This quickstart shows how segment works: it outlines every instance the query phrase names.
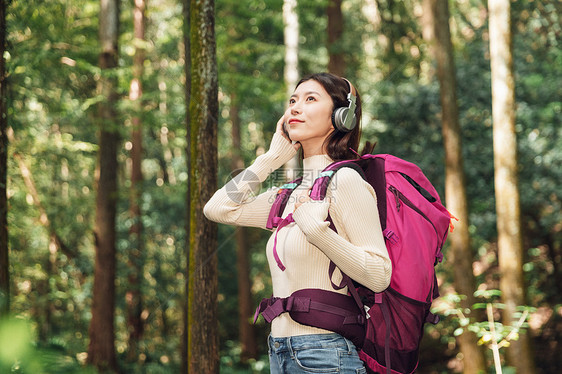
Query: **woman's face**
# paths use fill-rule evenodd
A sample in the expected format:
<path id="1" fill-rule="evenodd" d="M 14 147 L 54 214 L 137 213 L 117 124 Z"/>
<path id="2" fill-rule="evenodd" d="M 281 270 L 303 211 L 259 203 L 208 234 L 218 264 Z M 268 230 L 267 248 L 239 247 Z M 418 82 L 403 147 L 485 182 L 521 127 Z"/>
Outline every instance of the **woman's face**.
<path id="1" fill-rule="evenodd" d="M 334 129 L 332 125 L 331 119 L 333 108 L 333 103 L 331 97 L 321 84 L 314 80 L 309 80 L 302 83 L 297 87 L 289 100 L 289 104 L 285 114 L 286 129 L 291 140 L 300 142 L 303 148 L 304 156 L 307 157 L 316 154 L 320 154 L 324 153 L 323 146 L 325 140 Z"/>

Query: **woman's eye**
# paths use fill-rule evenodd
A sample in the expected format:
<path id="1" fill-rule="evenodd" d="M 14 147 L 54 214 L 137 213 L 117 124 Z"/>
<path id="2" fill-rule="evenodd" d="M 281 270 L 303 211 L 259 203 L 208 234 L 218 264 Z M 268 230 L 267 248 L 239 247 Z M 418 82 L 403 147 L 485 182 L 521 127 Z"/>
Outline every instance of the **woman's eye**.
<path id="1" fill-rule="evenodd" d="M 289 102 L 289 104 L 294 104 L 295 103 L 295 99 L 290 99 Z"/>
<path id="2" fill-rule="evenodd" d="M 315 97 L 310 96 L 309 98 L 308 96 L 306 100 L 309 101 L 314 101 L 315 99 Z"/>

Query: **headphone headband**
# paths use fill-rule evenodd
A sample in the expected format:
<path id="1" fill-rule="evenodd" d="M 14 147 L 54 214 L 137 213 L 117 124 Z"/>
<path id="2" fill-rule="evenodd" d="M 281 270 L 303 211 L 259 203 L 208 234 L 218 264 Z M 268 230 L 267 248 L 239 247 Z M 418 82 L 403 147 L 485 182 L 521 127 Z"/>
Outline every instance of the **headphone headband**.
<path id="1" fill-rule="evenodd" d="M 341 78 L 346 81 L 348 84 L 350 89 L 350 93 L 354 96 L 357 97 L 357 92 L 355 88 L 349 80 L 343 77 Z"/>

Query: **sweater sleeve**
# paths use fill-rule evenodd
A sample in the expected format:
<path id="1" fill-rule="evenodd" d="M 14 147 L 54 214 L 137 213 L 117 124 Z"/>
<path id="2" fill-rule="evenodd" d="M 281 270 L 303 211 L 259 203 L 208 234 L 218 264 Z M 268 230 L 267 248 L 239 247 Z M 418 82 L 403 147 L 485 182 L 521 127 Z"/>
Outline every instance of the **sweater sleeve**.
<path id="1" fill-rule="evenodd" d="M 390 283 L 392 268 L 391 263 L 382 233 L 377 206 L 376 195 L 372 187 L 355 171 L 347 168 L 343 168 L 337 172 L 332 181 L 326 199 L 322 201 L 309 201 L 301 205 L 293 214 L 294 220 L 305 234 L 308 241 L 324 252 L 342 271 L 356 281 L 376 292 L 380 292 L 387 288 Z M 329 223 L 325 221 L 329 211 L 339 233 L 329 228 Z"/>
<path id="2" fill-rule="evenodd" d="M 208 219 L 219 223 L 265 228 L 270 209 L 275 197 L 275 190 L 271 189 L 258 195 L 261 185 L 271 173 L 289 161 L 297 153 L 292 144 L 281 135 L 276 133 L 273 137 L 269 151 L 257 158 L 252 165 L 245 169 L 214 194 L 204 207 L 204 214 Z"/>

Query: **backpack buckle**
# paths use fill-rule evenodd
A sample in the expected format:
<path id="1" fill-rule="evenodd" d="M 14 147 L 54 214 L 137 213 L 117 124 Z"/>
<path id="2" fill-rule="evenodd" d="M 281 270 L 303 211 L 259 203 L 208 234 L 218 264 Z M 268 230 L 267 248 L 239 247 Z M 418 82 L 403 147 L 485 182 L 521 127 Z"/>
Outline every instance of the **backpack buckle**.
<path id="1" fill-rule="evenodd" d="M 366 319 L 369 319 L 371 317 L 369 313 L 370 308 L 366 305 L 364 305 L 364 309 L 366 313 Z"/>
<path id="2" fill-rule="evenodd" d="M 394 244 L 397 244 L 398 242 L 398 235 L 394 232 L 388 228 L 384 230 L 383 234 L 386 239 L 390 242 Z"/>

